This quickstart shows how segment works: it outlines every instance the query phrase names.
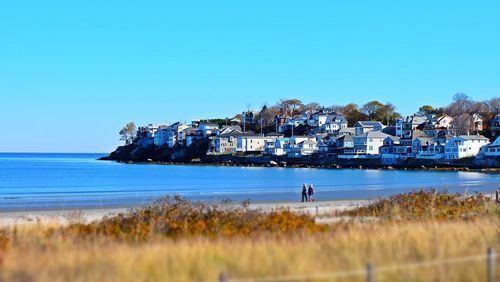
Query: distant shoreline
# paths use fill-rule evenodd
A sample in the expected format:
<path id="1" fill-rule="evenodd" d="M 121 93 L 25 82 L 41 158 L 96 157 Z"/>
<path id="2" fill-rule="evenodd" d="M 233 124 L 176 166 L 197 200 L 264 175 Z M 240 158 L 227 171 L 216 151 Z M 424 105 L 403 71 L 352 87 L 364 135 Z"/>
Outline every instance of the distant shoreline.
<path id="1" fill-rule="evenodd" d="M 165 161 L 141 161 L 108 159 L 107 157 L 103 157 L 96 160 L 105 161 L 113 161 L 118 163 L 129 164 L 158 165 L 171 165 L 200 166 L 227 167 L 253 167 L 276 168 L 299 168 L 322 169 L 350 169 L 373 170 L 388 170 L 411 171 L 432 171 L 455 172 L 472 172 L 495 173 L 500 173 L 500 168 L 495 167 L 487 168 L 473 168 L 457 166 L 425 166 L 417 167 L 411 166 L 409 167 L 393 165 L 395 166 L 387 165 L 340 165 L 332 163 L 328 164 L 300 163 L 281 165 L 274 165 L 259 163 L 222 162 L 214 162 L 192 161 L 187 162 Z"/>

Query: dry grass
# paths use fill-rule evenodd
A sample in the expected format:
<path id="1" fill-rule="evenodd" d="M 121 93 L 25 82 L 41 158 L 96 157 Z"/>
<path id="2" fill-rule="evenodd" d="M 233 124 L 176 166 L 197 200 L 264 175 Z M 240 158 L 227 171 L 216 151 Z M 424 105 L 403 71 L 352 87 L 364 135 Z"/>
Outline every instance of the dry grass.
<path id="1" fill-rule="evenodd" d="M 33 226 L 0 231 L 0 280 L 11 281 L 216 281 L 220 272 L 228 272 L 231 278 L 253 278 L 284 275 L 288 276 L 363 269 L 367 261 L 373 262 L 376 267 L 403 263 L 472 255 L 485 253 L 487 247 L 493 247 L 500 251 L 500 222 L 495 214 L 486 209 L 483 214 L 471 217 L 442 220 L 384 220 L 368 223 L 343 223 L 330 226 L 327 231 L 315 232 L 300 227 L 284 234 L 277 229 L 273 233 L 266 229 L 251 229 L 256 232 L 245 235 L 228 236 L 224 233 L 201 233 L 196 236 L 181 236 L 177 233 L 171 236 L 163 231 L 148 233 L 147 237 L 116 236 L 112 233 L 93 232 L 87 233 L 75 233 L 75 226 L 68 229 L 43 226 Z M 481 261 L 382 273 L 377 273 L 377 281 L 485 281 L 485 261 Z M 343 277 L 333 281 L 365 281 L 363 275 L 355 277 Z M 116 222 L 111 219 L 91 225 L 115 226 Z M 124 224 L 122 230 L 129 230 L 130 225 Z M 265 220 L 267 216 L 259 215 L 260 220 Z M 238 222 L 237 217 L 231 220 Z"/>

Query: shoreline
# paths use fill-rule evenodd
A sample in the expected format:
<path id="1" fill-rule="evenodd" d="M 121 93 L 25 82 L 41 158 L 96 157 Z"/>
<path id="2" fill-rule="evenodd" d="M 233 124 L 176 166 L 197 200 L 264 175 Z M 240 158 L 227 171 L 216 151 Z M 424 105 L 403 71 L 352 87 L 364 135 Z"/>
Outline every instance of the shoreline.
<path id="1" fill-rule="evenodd" d="M 156 165 L 189 166 L 229 167 L 249 167 L 272 168 L 299 168 L 320 169 L 333 170 L 338 169 L 361 170 L 378 170 L 401 171 L 425 171 L 448 172 L 470 172 L 493 173 L 500 173 L 500 168 L 493 167 L 487 168 L 474 168 L 455 166 L 431 166 L 411 167 L 384 165 L 377 166 L 349 165 L 327 164 L 307 164 L 303 163 L 282 165 L 274 165 L 258 163 L 246 163 L 224 162 L 204 162 L 200 161 L 182 162 L 169 161 L 171 162 L 161 161 L 141 161 L 125 160 L 109 159 L 106 157 L 97 159 L 99 161 L 110 161 L 125 164 Z"/>

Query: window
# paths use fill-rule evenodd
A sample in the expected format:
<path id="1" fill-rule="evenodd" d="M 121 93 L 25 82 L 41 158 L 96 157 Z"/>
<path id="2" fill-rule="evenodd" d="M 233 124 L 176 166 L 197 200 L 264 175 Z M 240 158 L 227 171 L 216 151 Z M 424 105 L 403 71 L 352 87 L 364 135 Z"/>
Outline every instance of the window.
<path id="1" fill-rule="evenodd" d="M 373 146 L 369 146 L 369 150 L 373 150 Z"/>

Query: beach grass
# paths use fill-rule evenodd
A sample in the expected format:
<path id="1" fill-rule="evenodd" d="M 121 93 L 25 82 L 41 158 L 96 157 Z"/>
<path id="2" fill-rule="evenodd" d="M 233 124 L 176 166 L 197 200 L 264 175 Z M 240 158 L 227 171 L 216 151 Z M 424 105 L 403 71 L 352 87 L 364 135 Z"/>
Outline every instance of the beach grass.
<path id="1" fill-rule="evenodd" d="M 329 225 L 315 224 L 310 216 L 290 214 L 285 210 L 274 214 L 248 210 L 244 207 L 231 209 L 217 207 L 215 215 L 219 219 L 221 214 L 235 222 L 227 223 L 233 228 L 245 230 L 246 222 L 250 217 L 251 231 L 228 233 L 218 223 L 207 224 L 211 228 L 192 229 L 184 225 L 187 216 L 204 217 L 191 209 L 199 209 L 207 214 L 207 205 L 200 206 L 181 200 L 182 207 L 172 222 L 183 222 L 183 229 L 171 233 L 165 229 L 155 227 L 161 218 L 164 222 L 165 208 L 169 211 L 176 202 L 171 200 L 168 204 L 145 207 L 126 214 L 90 224 L 76 224 L 64 226 L 42 224 L 5 228 L 0 233 L 0 280 L 9 281 L 217 281 L 219 274 L 223 272 L 228 274 L 230 280 L 290 276 L 302 281 L 325 281 L 317 275 L 324 273 L 342 273 L 361 270 L 351 276 L 327 277 L 326 281 L 366 281 L 364 269 L 368 261 L 374 264 L 377 281 L 486 281 L 486 267 L 485 258 L 452 264 L 440 264 L 414 268 L 395 268 L 388 271 L 378 271 L 387 266 L 403 266 L 410 263 L 486 254 L 488 246 L 500 251 L 500 222 L 493 202 L 486 199 L 477 203 L 482 209 L 461 209 L 463 216 L 439 217 L 389 217 L 379 214 L 378 220 L 360 220 L 363 210 L 355 210 L 354 219 Z M 146 236 L 129 236 L 138 222 L 137 228 L 145 228 L 140 225 L 147 221 L 151 226 Z M 128 217 L 153 209 L 157 211 L 145 218 L 133 220 Z M 126 234 L 104 231 L 106 227 L 119 229 Z M 457 200 L 468 201 L 466 197 L 459 198 L 451 197 L 449 204 Z M 285 224 L 291 220 L 302 224 Z M 429 195 L 421 194 L 416 201 Z M 435 197 L 449 197 L 444 193 Z M 500 267 L 500 262 L 495 259 L 495 265 Z M 204 220 L 214 219 L 211 215 Z M 284 233 L 281 228 L 287 226 Z M 238 216 L 231 216 L 234 211 Z"/>

